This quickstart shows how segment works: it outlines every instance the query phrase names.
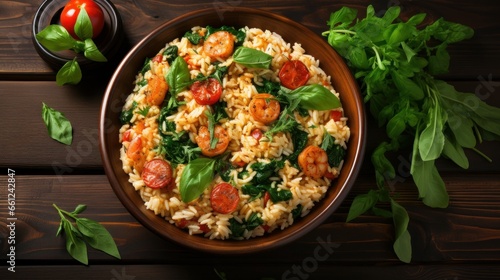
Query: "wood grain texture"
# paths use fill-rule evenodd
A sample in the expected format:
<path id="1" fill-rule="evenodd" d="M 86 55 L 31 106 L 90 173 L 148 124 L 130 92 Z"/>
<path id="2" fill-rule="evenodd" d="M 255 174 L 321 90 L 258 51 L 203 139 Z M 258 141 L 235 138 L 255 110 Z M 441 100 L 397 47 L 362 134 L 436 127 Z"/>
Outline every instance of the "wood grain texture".
<path id="1" fill-rule="evenodd" d="M 125 51 L 138 42 L 147 34 L 161 24 L 178 16 L 194 10 L 206 8 L 214 8 L 221 11 L 221 16 L 236 6 L 243 6 L 264 9 L 290 18 L 305 25 L 318 34 L 326 30 L 326 23 L 331 12 L 337 10 L 344 5 L 358 8 L 362 17 L 368 4 L 373 3 L 377 11 L 382 11 L 395 4 L 401 7 L 403 17 L 407 17 L 415 13 L 425 11 L 430 22 L 446 15 L 446 19 L 468 25 L 476 30 L 475 36 L 471 39 L 458 45 L 449 47 L 452 58 L 451 71 L 446 77 L 456 79 L 473 79 L 478 76 L 492 74 L 497 80 L 500 76 L 499 64 L 500 32 L 497 18 L 500 11 L 500 6 L 493 1 L 484 0 L 478 1 L 412 1 L 408 0 L 374 1 L 361 0 L 344 2 L 320 0 L 267 1 L 257 0 L 236 1 L 232 0 L 196 1 L 170 1 L 144 0 L 129 1 L 123 0 L 112 1 L 117 8 L 123 19 L 125 35 L 127 39 L 123 45 Z M 40 79 L 54 79 L 54 73 L 35 52 L 32 42 L 31 25 L 32 17 L 41 1 L 29 1 L 13 0 L 0 2 L 0 79 L 29 79 L 34 76 Z"/>
<path id="2" fill-rule="evenodd" d="M 55 176 L 26 176 L 16 174 L 16 228 L 17 260 L 22 264 L 32 264 L 41 260 L 64 264 L 73 262 L 64 249 L 64 240 L 55 236 L 59 219 L 53 203 L 66 210 L 71 210 L 79 204 L 86 204 L 89 208 L 81 215 L 101 222 L 108 229 L 116 241 L 122 256 L 122 263 L 171 263 L 182 259 L 215 265 L 222 261 L 227 264 L 258 263 L 296 263 L 314 253 L 315 248 L 326 242 L 335 252 L 324 262 L 359 264 L 363 263 L 398 262 L 391 250 L 393 235 L 392 220 L 366 215 L 350 223 L 345 223 L 346 214 L 354 196 L 367 191 L 374 186 L 371 178 L 360 178 L 349 196 L 336 213 L 329 218 L 320 226 L 298 240 L 277 250 L 241 256 L 220 256 L 198 252 L 159 238 L 134 220 L 114 195 L 105 175 L 63 176 L 62 182 Z M 500 178 L 492 173 L 465 177 L 450 175 L 444 176 L 450 196 L 450 206 L 446 209 L 432 209 L 419 202 L 416 189 L 410 179 L 394 186 L 399 195 L 397 200 L 407 209 L 411 218 L 410 229 L 414 246 L 413 261 L 417 263 L 437 262 L 442 263 L 472 261 L 500 261 Z M 91 249 L 88 257 L 96 263 L 105 262 L 119 263 L 116 259 Z M 3 218 L 0 222 L 0 237 L 4 240 L 9 235 Z M 0 200 L 0 217 L 7 217 L 7 200 Z M 1 197 L 6 197 L 7 190 L 3 187 L 0 191 Z M 5 242 L 1 245 L 4 253 L 8 248 Z M 0 181 L 7 182 L 7 176 L 0 176 Z M 3 254 L 0 259 L 7 258 Z"/>

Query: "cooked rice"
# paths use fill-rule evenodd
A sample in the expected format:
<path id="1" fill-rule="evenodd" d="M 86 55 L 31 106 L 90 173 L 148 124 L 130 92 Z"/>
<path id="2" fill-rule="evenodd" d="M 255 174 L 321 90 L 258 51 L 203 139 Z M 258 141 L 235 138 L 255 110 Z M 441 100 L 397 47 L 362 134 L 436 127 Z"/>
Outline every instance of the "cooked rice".
<path id="1" fill-rule="evenodd" d="M 226 129 L 231 140 L 228 149 L 231 153 L 229 159 L 233 163 L 245 162 L 246 166 L 231 171 L 232 185 L 239 189 L 240 201 L 237 211 L 230 214 L 221 214 L 213 211 L 209 199 L 212 186 L 223 181 L 218 175 L 197 201 L 183 203 L 178 190 L 182 171 L 185 165 L 180 164 L 174 167 L 175 186 L 172 191 L 148 188 L 141 178 L 141 170 L 126 154 L 131 141 L 123 141 L 123 134 L 130 130 L 132 140 L 139 132 L 143 138 L 143 151 L 146 162 L 160 156 L 156 151 L 162 140 L 158 130 L 158 118 L 161 107 L 151 106 L 146 116 L 141 115 L 135 110 L 130 124 L 124 124 L 120 130 L 121 156 L 124 172 L 129 175 L 129 181 L 134 189 L 139 192 L 146 208 L 163 217 L 170 223 L 175 224 L 183 220 L 198 221 L 187 226 L 188 234 L 202 234 L 211 239 L 226 239 L 231 237 L 230 218 L 240 222 L 248 219 L 254 213 L 258 213 L 264 224 L 252 230 L 245 230 L 243 238 L 261 236 L 276 229 L 283 229 L 295 223 L 292 212 L 299 204 L 303 207 L 300 216 L 305 216 L 318 201 L 325 195 L 332 181 L 326 178 L 315 179 L 305 176 L 302 171 L 288 162 L 279 172 L 279 178 L 273 178 L 273 184 L 278 188 L 290 190 L 294 196 L 291 200 L 274 203 L 270 200 L 264 205 L 263 197 L 251 200 L 249 195 L 241 193 L 241 187 L 250 182 L 257 173 L 251 169 L 251 163 L 264 162 L 292 154 L 294 149 L 290 133 L 278 133 L 269 141 L 257 141 L 250 133 L 255 127 L 265 131 L 270 127 L 254 121 L 247 109 L 250 100 L 257 92 L 254 84 L 262 84 L 263 79 L 279 81 L 278 72 L 282 65 L 289 59 L 302 61 L 307 67 L 310 73 L 308 84 L 321 84 L 328 88 L 333 94 L 338 95 L 331 86 L 330 77 L 320 68 L 318 60 L 307 54 L 299 43 L 291 44 L 284 41 L 280 35 L 270 31 L 253 28 L 245 28 L 247 36 L 242 45 L 263 51 L 273 56 L 271 69 L 248 69 L 232 61 L 232 57 L 220 63 L 229 66 L 229 71 L 222 81 L 223 91 L 221 99 L 227 103 L 226 111 L 229 118 L 221 121 L 221 125 Z M 345 116 L 338 122 L 331 120 L 330 111 L 309 110 L 309 116 L 305 117 L 295 114 L 296 119 L 309 136 L 308 144 L 321 146 L 325 131 L 334 137 L 336 143 L 345 148 L 350 135 L 350 131 Z M 187 103 L 179 108 L 178 112 L 168 117 L 169 121 L 175 122 L 177 131 L 188 131 L 190 140 L 194 142 L 199 127 L 208 123 L 205 113 L 206 106 L 197 104 L 189 90 L 185 90 L 177 95 Z M 188 64 L 192 66 L 190 72 L 192 79 L 199 74 L 210 75 L 215 69 L 209 57 L 202 55 L 202 45 L 192 45 L 185 37 L 168 43 L 158 54 L 171 45 L 176 45 L 180 56 L 189 55 Z M 170 69 L 165 59 L 162 63 L 150 62 L 151 69 L 143 75 L 138 73 L 133 91 L 128 97 L 123 108 L 128 111 L 136 102 L 138 109 L 146 105 L 146 95 L 150 85 L 140 85 L 140 81 L 150 78 L 154 74 L 163 76 Z M 329 171 L 336 177 L 340 171 L 340 167 L 329 167 Z M 249 174 L 240 179 L 237 175 L 246 169 Z M 192 29 L 204 32 L 204 28 L 196 27 Z"/>

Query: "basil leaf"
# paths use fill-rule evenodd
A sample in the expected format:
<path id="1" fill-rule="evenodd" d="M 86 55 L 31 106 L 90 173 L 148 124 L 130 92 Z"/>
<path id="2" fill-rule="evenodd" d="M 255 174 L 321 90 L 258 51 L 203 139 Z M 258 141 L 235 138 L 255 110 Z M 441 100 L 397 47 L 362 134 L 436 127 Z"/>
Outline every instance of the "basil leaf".
<path id="1" fill-rule="evenodd" d="M 407 229 L 409 221 L 409 217 L 407 212 L 404 208 L 391 198 L 390 200 L 391 206 L 391 210 L 393 214 L 393 221 L 395 229 L 395 241 L 393 245 L 394 251 L 400 260 L 408 264 L 411 260 L 412 254 L 411 237 Z"/>
<path id="2" fill-rule="evenodd" d="M 328 110 L 338 108 L 341 106 L 340 99 L 339 101 L 338 97 L 325 87 L 321 85 L 315 84 L 302 86 L 289 92 L 288 95 L 293 99 L 300 99 L 299 106 L 308 110 Z"/>
<path id="3" fill-rule="evenodd" d="M 75 34 L 81 39 L 84 40 L 92 38 L 93 34 L 93 30 L 91 21 L 88 14 L 85 9 L 85 5 L 81 5 L 80 7 L 80 11 L 78 15 L 75 23 L 74 30 Z"/>
<path id="4" fill-rule="evenodd" d="M 67 84 L 77 84 L 81 81 L 82 75 L 82 73 L 79 65 L 75 57 L 73 60 L 69 61 L 63 65 L 61 69 L 57 72 L 56 77 L 56 83 L 60 86 Z"/>
<path id="5" fill-rule="evenodd" d="M 48 26 L 35 35 L 37 40 L 43 46 L 49 50 L 54 52 L 59 51 L 71 49 L 74 45 L 76 41 L 71 36 L 65 28 L 60 25 L 53 24 Z"/>
<path id="6" fill-rule="evenodd" d="M 177 57 L 173 62 L 170 69 L 166 75 L 166 80 L 169 86 L 169 90 L 174 96 L 178 93 L 186 89 L 189 84 L 191 79 L 189 70 L 186 61 L 181 57 Z"/>
<path id="7" fill-rule="evenodd" d="M 234 62 L 238 63 L 246 67 L 251 68 L 260 68 L 267 69 L 270 67 L 272 60 L 272 56 L 263 52 L 262 51 L 246 47 L 238 47 L 234 53 L 233 58 Z"/>
<path id="8" fill-rule="evenodd" d="M 49 107 L 43 102 L 42 113 L 42 117 L 47 128 L 49 135 L 55 140 L 67 145 L 70 145 L 72 141 L 72 128 L 71 124 L 67 118 L 60 112 Z"/>
<path id="9" fill-rule="evenodd" d="M 121 258 L 116 245 L 112 237 L 105 227 L 95 221 L 85 218 L 77 218 L 76 223 L 81 234 L 86 237 L 85 239 L 89 245 L 93 248 L 104 252 L 114 257 L 119 259 Z"/>
<path id="10" fill-rule="evenodd" d="M 207 158 L 197 158 L 186 165 L 183 171 L 181 176 L 180 185 L 179 189 L 182 201 L 187 203 L 199 197 L 212 181 L 214 177 L 214 169 L 216 161 L 215 159 Z"/>
<path id="11" fill-rule="evenodd" d="M 86 205 L 82 204 L 79 204 L 71 214 L 75 214 L 76 215 L 82 213 L 85 209 L 86 211 Z"/>
<path id="12" fill-rule="evenodd" d="M 84 51 L 84 56 L 89 59 L 93 61 L 102 62 L 106 62 L 107 60 L 105 56 L 99 51 L 93 40 L 89 38 L 90 39 L 85 39 L 84 44 L 85 42 Z"/>
<path id="13" fill-rule="evenodd" d="M 66 248 L 68 252 L 73 258 L 86 265 L 88 265 L 87 247 L 84 241 L 79 238 L 75 232 L 76 230 L 72 224 L 67 220 L 62 220 L 65 234 L 66 238 Z"/>

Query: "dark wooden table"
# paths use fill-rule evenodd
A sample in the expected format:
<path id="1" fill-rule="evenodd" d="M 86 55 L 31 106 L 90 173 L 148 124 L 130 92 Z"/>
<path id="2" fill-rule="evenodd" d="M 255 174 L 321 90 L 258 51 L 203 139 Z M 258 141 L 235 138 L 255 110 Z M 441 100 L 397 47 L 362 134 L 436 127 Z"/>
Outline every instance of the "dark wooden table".
<path id="1" fill-rule="evenodd" d="M 277 250 L 242 256 L 223 256 L 201 253 L 159 238 L 136 221 L 116 198 L 103 171 L 97 140 L 98 114 L 103 93 L 112 71 L 108 70 L 91 75 L 79 86 L 56 86 L 54 72 L 36 53 L 32 43 L 30 30 L 32 18 L 41 0 L 0 1 L 0 168 L 0 279 L 218 279 L 215 271 L 226 273 L 227 279 L 372 279 L 498 279 L 500 273 L 500 144 L 492 142 L 484 143 L 478 147 L 494 160 L 491 164 L 475 153 L 468 153 L 471 163 L 469 170 L 463 170 L 442 159 L 438 163 L 450 195 L 450 206 L 446 209 L 431 209 L 422 204 L 404 163 L 410 154 L 402 152 L 398 164 L 401 180 L 395 187 L 400 195 L 398 201 L 409 211 L 413 250 L 412 264 L 405 264 L 398 261 L 392 250 L 393 228 L 390 220 L 368 215 L 349 223 L 344 223 L 349 206 L 356 194 L 364 193 L 375 185 L 370 160 L 365 160 L 364 168 L 351 193 L 338 211 L 320 226 L 299 240 Z M 472 39 L 450 47 L 452 61 L 450 73 L 442 77 L 460 90 L 475 93 L 491 105 L 500 106 L 500 6 L 496 0 L 454 1 L 390 1 L 372 1 L 377 11 L 384 10 L 391 5 L 400 5 L 404 16 L 424 11 L 432 21 L 441 17 L 471 26 L 476 32 Z M 164 22 L 192 10 L 211 7 L 248 6 L 278 13 L 302 23 L 319 34 L 327 28 L 326 23 L 330 13 L 345 5 L 358 8 L 363 16 L 368 1 L 294 1 L 229 1 L 173 0 L 164 2 L 152 0 L 113 0 L 123 19 L 126 37 L 124 53 L 150 31 Z M 80 265 L 67 254 L 63 238 L 55 236 L 59 220 L 52 203 L 71 210 L 78 204 L 87 204 L 85 216 L 100 222 L 110 231 L 118 246 L 123 259 L 117 260 L 93 249 L 89 250 L 89 266 Z M 74 137 L 72 146 L 65 146 L 49 138 L 41 117 L 42 102 L 63 112 L 73 124 Z M 8 169 L 15 170 L 15 229 L 11 229 L 7 206 Z M 330 254 L 318 261 L 314 253 L 322 246 L 321 240 L 329 240 L 337 245 L 324 250 Z M 8 241 L 13 234 L 15 241 L 15 273 L 8 271 L 11 251 Z M 373 124 L 368 131 L 370 140 L 382 134 Z M 370 141 L 367 154 L 367 159 L 375 143 Z"/>

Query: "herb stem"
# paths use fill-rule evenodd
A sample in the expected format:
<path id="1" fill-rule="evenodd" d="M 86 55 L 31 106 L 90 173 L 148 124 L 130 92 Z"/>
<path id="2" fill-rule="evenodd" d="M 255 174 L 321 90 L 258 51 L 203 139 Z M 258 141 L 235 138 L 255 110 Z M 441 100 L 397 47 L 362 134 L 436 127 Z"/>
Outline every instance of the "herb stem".
<path id="1" fill-rule="evenodd" d="M 489 162 L 491 163 L 493 160 L 489 157 L 476 148 L 474 147 L 475 148 L 470 148 L 485 159 Z"/>

